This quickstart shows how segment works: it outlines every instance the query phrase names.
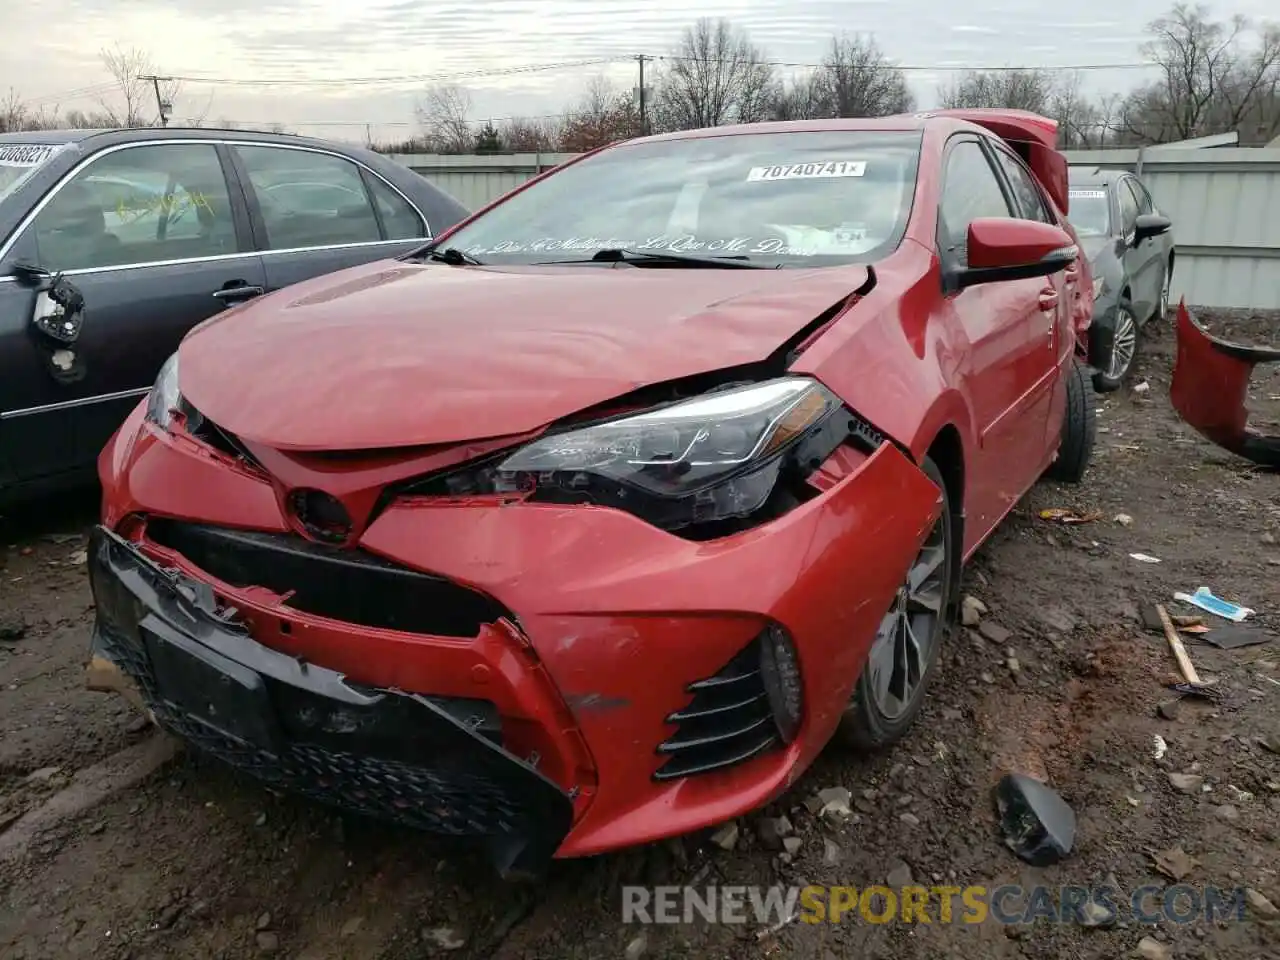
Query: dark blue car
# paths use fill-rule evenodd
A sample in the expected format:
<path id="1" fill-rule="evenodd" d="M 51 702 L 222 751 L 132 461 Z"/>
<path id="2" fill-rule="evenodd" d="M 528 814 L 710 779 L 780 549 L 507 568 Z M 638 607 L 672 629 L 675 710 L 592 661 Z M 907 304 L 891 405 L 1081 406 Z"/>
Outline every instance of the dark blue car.
<path id="1" fill-rule="evenodd" d="M 317 275 L 409 252 L 468 214 L 456 200 L 407 168 L 363 148 L 286 135 L 217 130 L 164 128 L 97 131 L 44 131 L 0 135 L 0 501 L 91 479 L 97 454 L 190 328 L 236 303 Z"/>

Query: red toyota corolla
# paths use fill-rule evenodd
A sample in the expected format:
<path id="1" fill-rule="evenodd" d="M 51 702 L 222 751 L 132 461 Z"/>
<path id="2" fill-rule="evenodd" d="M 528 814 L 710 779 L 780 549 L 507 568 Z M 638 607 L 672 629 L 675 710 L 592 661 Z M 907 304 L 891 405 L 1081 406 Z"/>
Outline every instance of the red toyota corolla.
<path id="1" fill-rule="evenodd" d="M 581 856 L 702 828 L 761 807 L 792 784 L 833 737 L 863 749 L 895 741 L 915 718 L 955 612 L 961 566 L 1044 471 L 1078 480 L 1093 449 L 1093 412 L 1079 350 L 1091 311 L 1089 279 L 1065 219 L 1067 179 L 1051 120 L 1006 111 L 752 125 L 645 138 L 589 154 L 528 183 L 412 255 L 318 278 L 231 309 L 192 332 L 99 460 L 106 503 L 90 561 L 97 611 L 89 685 L 134 696 L 165 729 L 281 788 L 434 831 L 485 839 L 501 870 L 539 873 L 552 857 Z"/>

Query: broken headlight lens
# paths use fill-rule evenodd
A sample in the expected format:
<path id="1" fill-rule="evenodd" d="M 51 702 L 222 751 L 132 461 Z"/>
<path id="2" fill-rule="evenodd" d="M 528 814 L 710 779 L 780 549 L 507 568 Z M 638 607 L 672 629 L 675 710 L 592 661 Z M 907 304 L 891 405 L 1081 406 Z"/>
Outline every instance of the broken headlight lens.
<path id="1" fill-rule="evenodd" d="M 178 383 L 178 352 L 170 356 L 161 369 L 147 399 L 146 418 L 164 429 L 168 429 L 172 421 L 173 409 L 178 406 L 180 399 Z"/>
<path id="2" fill-rule="evenodd" d="M 521 448 L 496 466 L 495 485 L 499 491 L 532 491 L 536 499 L 592 503 L 624 509 L 666 529 L 751 515 L 763 506 L 772 493 L 786 457 L 804 437 L 841 407 L 839 399 L 821 384 L 809 378 L 789 377 L 716 392 L 651 411 L 544 437 Z"/>

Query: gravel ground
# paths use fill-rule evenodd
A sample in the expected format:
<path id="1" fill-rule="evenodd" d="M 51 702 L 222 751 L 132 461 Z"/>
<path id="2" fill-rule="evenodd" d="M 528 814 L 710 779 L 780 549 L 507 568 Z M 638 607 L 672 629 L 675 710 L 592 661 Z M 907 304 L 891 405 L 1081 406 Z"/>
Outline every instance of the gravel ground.
<path id="1" fill-rule="evenodd" d="M 997 957 L 1084 958 L 1147 957 L 1255 958 L 1280 954 L 1280 924 L 1195 920 L 1141 926 L 1123 909 L 1113 925 L 957 923 L 869 924 L 850 915 L 842 924 L 792 923 L 762 937 L 760 924 L 626 925 L 621 920 L 622 884 L 870 884 L 1090 885 L 1109 877 L 1122 888 L 1169 884 L 1154 856 L 1178 845 L 1190 858 L 1184 884 L 1253 889 L 1255 918 L 1280 896 L 1280 546 L 1280 480 L 1204 442 L 1174 416 L 1167 398 L 1173 352 L 1171 328 L 1159 323 L 1145 336 L 1132 388 L 1099 399 L 1100 433 L 1094 468 L 1079 487 L 1040 484 L 981 552 L 966 574 L 965 591 L 987 607 L 978 629 L 957 633 L 919 724 L 898 748 L 871 759 L 852 758 L 833 747 L 776 807 L 742 821 L 731 850 L 698 835 L 592 860 L 560 863 L 536 890 L 502 886 L 475 855 L 430 838 L 338 816 L 184 753 L 138 783 L 94 803 L 83 801 L 108 765 L 147 751 L 154 735 L 117 699 L 83 691 L 81 669 L 93 609 L 81 553 L 94 495 L 10 517 L 0 531 L 0 956 L 9 958 L 410 957 L 515 958 Z M 1171 594 L 1202 585 L 1254 607 L 1262 644 L 1226 651 L 1186 637 L 1196 667 L 1226 694 L 1220 704 L 1187 699 L 1159 714 L 1177 670 L 1164 639 L 1142 628 L 1138 605 L 1161 600 L 1175 613 L 1190 613 Z M 1048 779 L 1080 818 L 1075 849 L 1066 860 L 1044 869 L 1022 864 L 1001 843 L 989 789 L 1008 770 Z M 1254 342 L 1275 341 L 1280 316 L 1203 311 L 1211 327 Z M 848 788 L 852 816 L 829 824 L 802 804 L 819 789 Z M 1254 416 L 1280 421 L 1280 369 L 1255 375 Z M 1038 519 L 1046 506 L 1101 512 L 1095 522 L 1067 527 Z M 800 844 L 782 857 L 763 837 L 786 814 Z M 71 817 L 54 816 L 78 789 Z M 1159 557 L 1158 565 L 1131 559 L 1135 552 Z"/>

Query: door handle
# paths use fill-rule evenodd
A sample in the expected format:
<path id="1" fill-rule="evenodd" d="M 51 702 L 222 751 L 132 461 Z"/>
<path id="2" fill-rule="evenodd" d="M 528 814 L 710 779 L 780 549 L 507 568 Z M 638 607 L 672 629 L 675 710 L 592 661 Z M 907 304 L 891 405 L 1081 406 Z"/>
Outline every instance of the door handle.
<path id="1" fill-rule="evenodd" d="M 1040 291 L 1038 301 L 1039 310 L 1046 312 L 1052 311 L 1057 307 L 1059 300 L 1059 296 L 1056 290 L 1051 288 Z"/>
<path id="2" fill-rule="evenodd" d="M 225 302 L 233 302 L 252 298 L 265 293 L 265 288 L 261 286 L 240 284 L 223 288 L 213 292 L 212 296 Z"/>

